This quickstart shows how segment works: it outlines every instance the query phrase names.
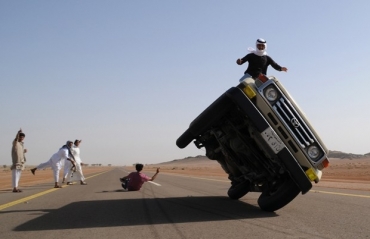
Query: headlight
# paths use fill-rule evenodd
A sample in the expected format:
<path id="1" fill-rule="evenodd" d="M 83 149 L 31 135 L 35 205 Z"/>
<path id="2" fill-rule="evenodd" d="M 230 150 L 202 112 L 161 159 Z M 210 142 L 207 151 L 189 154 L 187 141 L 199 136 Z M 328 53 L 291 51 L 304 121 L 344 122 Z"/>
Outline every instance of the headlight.
<path id="1" fill-rule="evenodd" d="M 265 97 L 270 101 L 274 101 L 278 98 L 278 94 L 277 90 L 274 87 L 270 87 L 266 89 L 265 92 Z"/>
<path id="2" fill-rule="evenodd" d="M 308 149 L 308 154 L 311 159 L 315 159 L 319 157 L 320 153 L 320 151 L 318 147 L 314 146 L 310 146 Z"/>

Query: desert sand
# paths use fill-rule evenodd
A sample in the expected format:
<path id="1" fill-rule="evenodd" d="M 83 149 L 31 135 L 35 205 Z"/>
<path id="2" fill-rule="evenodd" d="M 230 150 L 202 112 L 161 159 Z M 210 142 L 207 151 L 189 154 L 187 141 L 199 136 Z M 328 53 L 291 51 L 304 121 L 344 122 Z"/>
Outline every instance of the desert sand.
<path id="1" fill-rule="evenodd" d="M 320 182 L 313 187 L 327 187 L 351 189 L 370 191 L 370 157 L 363 157 L 365 158 L 347 159 L 330 158 L 330 163 L 329 167 L 323 170 L 323 176 Z M 150 176 L 159 166 L 162 173 L 167 173 L 199 177 L 215 178 L 227 181 L 227 175 L 220 166 L 217 161 L 210 160 L 203 156 L 199 156 L 197 157 L 192 157 L 156 164 L 145 164 L 144 171 Z M 20 189 L 41 183 L 53 183 L 52 174 L 51 169 L 36 171 L 36 175 L 32 175 L 31 171 L 29 166 L 25 171 L 23 171 L 20 183 Z M 0 171 L 0 191 L 11 191 L 11 173 L 8 168 Z M 113 167 L 93 167 L 84 167 L 83 170 L 85 177 L 96 173 L 111 170 Z M 124 168 L 128 170 L 134 171 L 134 167 L 130 166 Z"/>

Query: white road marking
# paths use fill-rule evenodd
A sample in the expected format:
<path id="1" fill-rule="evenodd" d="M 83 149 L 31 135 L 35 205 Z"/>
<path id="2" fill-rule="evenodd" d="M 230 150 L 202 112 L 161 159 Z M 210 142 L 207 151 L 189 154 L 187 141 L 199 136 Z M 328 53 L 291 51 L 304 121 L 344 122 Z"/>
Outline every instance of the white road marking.
<path id="1" fill-rule="evenodd" d="M 217 179 L 207 178 L 197 177 L 184 175 L 180 174 L 172 173 L 161 173 L 163 174 L 175 176 L 182 177 L 191 178 L 205 180 L 211 181 L 215 181 L 227 183 L 230 183 L 230 180 L 225 180 Z"/>
<path id="2" fill-rule="evenodd" d="M 160 184 L 150 181 L 148 181 L 148 182 L 153 184 L 157 186 L 162 186 Z"/>
<path id="3" fill-rule="evenodd" d="M 346 196 L 357 197 L 370 198 L 370 196 L 364 195 L 349 194 L 345 193 L 341 193 L 331 192 L 325 191 L 311 190 L 311 192 L 318 193 L 332 194 L 337 195 Z"/>

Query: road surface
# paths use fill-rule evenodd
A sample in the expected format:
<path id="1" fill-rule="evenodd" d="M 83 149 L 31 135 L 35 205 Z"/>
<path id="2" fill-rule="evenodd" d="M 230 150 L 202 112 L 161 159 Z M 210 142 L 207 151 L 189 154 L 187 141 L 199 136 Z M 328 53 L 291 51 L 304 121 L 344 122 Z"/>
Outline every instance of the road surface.
<path id="1" fill-rule="evenodd" d="M 362 238 L 370 238 L 370 228 L 368 220 L 370 213 L 370 192 L 315 187 L 305 195 L 300 195 L 285 207 L 273 213 L 264 212 L 257 206 L 258 193 L 249 193 L 238 201 L 231 200 L 225 195 L 230 184 L 227 180 L 183 176 L 160 173 L 153 183 L 145 183 L 142 189 L 136 192 L 125 192 L 120 186 L 119 178 L 127 174 L 125 168 L 117 168 L 88 177 L 86 186 L 77 184 L 57 189 L 52 188 L 53 184 L 47 183 L 25 188 L 22 193 L 13 193 L 4 190 L 0 191 L 0 238 L 48 239 L 53 238 L 153 238 L 157 239 L 196 238 L 212 239 L 217 238 Z M 149 177 L 153 173 L 147 173 Z"/>

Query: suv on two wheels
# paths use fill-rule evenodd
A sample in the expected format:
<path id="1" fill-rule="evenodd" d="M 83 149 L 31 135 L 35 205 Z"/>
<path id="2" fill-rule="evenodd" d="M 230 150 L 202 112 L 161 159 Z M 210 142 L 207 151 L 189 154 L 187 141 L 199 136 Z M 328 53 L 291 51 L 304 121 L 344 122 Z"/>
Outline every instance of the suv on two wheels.
<path id="1" fill-rule="evenodd" d="M 193 141 L 198 148 L 205 148 L 207 157 L 212 160 L 217 160 L 228 175 L 232 185 L 228 191 L 228 196 L 232 199 L 238 199 L 250 192 L 261 192 L 258 202 L 261 209 L 267 211 L 274 211 L 283 207 L 293 200 L 299 193 L 306 194 L 312 187 L 312 182 L 318 183 L 321 178 L 323 169 L 329 165 L 329 161 L 327 157 L 328 151 L 319 136 L 294 100 L 280 82 L 274 77 L 267 77 L 261 74 L 256 80 L 247 74 L 240 79 L 239 85 L 230 88 L 192 121 L 188 129 L 177 139 L 176 143 L 179 148 L 183 148 Z"/>

